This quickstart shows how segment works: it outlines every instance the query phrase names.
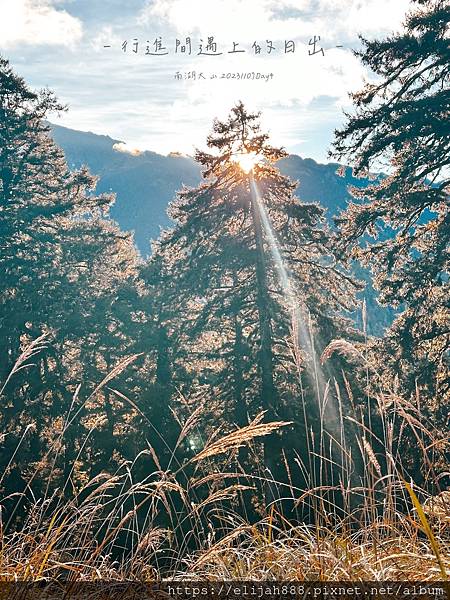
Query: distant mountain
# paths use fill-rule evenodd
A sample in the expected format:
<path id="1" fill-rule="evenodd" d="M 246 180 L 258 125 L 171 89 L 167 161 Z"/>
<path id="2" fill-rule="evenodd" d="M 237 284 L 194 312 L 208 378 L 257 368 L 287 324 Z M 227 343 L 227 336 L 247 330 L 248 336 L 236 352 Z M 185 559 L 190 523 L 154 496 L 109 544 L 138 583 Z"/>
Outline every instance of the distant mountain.
<path id="1" fill-rule="evenodd" d="M 169 202 L 183 185 L 196 186 L 200 179 L 200 168 L 192 158 L 176 155 L 165 156 L 148 151 L 136 155 L 116 150 L 113 146 L 123 143 L 106 136 L 78 131 L 51 124 L 54 140 L 64 151 L 69 167 L 77 168 L 84 164 L 88 166 L 91 172 L 99 177 L 96 192 L 112 192 L 116 193 L 116 201 L 110 212 L 112 218 L 118 222 L 123 230 L 134 231 L 136 244 L 143 255 L 148 255 L 150 251 L 149 241 L 158 237 L 160 229 L 171 225 L 166 210 Z"/>
<path id="2" fill-rule="evenodd" d="M 115 149 L 122 143 L 107 136 L 73 130 L 52 124 L 53 136 L 56 142 L 63 150 L 70 168 L 77 168 L 86 163 L 92 173 L 99 176 L 97 192 L 114 192 L 117 200 L 111 210 L 111 215 L 123 229 L 134 231 L 136 243 L 142 254 L 147 255 L 149 251 L 149 240 L 158 237 L 160 229 L 171 224 L 166 211 L 169 202 L 183 185 L 196 186 L 200 181 L 201 177 L 199 165 L 191 158 L 173 153 L 167 156 L 148 151 L 136 155 Z M 350 197 L 347 190 L 347 185 L 365 186 L 367 181 L 351 177 L 351 170 L 347 169 L 345 177 L 341 177 L 336 174 L 338 164 L 320 164 L 309 158 L 304 159 L 296 155 L 291 155 L 277 163 L 281 172 L 299 182 L 297 193 L 301 199 L 308 202 L 318 201 L 326 208 L 329 219 L 345 207 Z"/>
<path id="3" fill-rule="evenodd" d="M 167 156 L 150 151 L 134 154 L 118 150 L 124 142 L 102 135 L 78 131 L 52 124 L 53 138 L 63 150 L 70 168 L 87 165 L 92 173 L 99 176 L 96 192 L 114 192 L 117 199 L 110 212 L 112 218 L 125 230 L 134 232 L 136 245 L 145 257 L 150 254 L 150 240 L 157 238 L 161 229 L 170 226 L 171 222 L 166 212 L 168 204 L 182 186 L 196 186 L 201 180 L 200 166 L 192 158 L 173 153 Z M 292 154 L 277 163 L 281 172 L 298 182 L 297 195 L 305 202 L 318 202 L 326 208 L 329 220 L 347 206 L 350 196 L 347 189 L 349 185 L 365 188 L 367 180 L 353 178 L 350 168 L 346 168 L 344 177 L 337 175 L 338 163 L 320 164 L 311 159 Z M 392 320 L 392 311 L 381 308 L 376 302 L 368 273 L 358 269 L 361 276 L 370 283 L 365 293 L 367 299 L 370 330 L 375 333 L 380 333 L 383 327 Z"/>

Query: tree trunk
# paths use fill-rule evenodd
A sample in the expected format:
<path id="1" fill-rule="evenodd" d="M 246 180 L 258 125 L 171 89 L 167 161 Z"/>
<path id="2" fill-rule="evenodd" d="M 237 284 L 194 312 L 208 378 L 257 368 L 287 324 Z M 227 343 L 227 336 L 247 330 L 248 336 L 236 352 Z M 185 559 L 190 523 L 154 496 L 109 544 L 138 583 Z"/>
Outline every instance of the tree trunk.
<path id="1" fill-rule="evenodd" d="M 173 459 L 172 455 L 176 442 L 177 436 L 174 429 L 174 421 L 170 411 L 170 406 L 172 391 L 172 371 L 170 353 L 170 341 L 168 336 L 166 327 L 161 321 L 161 315 L 157 335 L 156 376 L 156 387 L 154 391 L 155 396 L 152 408 L 151 419 L 156 427 L 161 427 L 161 434 L 164 438 L 164 441 L 156 435 L 154 431 L 149 432 L 153 447 L 156 452 L 162 468 L 166 470 Z"/>
<path id="2" fill-rule="evenodd" d="M 266 264 L 261 216 L 252 174 L 250 179 L 251 193 L 251 210 L 255 236 L 256 254 L 255 265 L 257 288 L 257 303 L 260 333 L 259 365 L 261 376 L 261 405 L 266 414 L 266 420 L 270 422 L 277 419 L 277 396 L 274 383 L 273 368 L 272 337 L 270 310 L 266 271 Z M 275 432 L 264 438 L 264 459 L 265 475 L 268 479 L 265 489 L 265 496 L 266 506 L 279 498 L 278 486 L 269 480 L 276 479 L 281 466 L 282 454 L 281 440 L 279 433 Z"/>
<path id="3" fill-rule="evenodd" d="M 243 359 L 242 336 L 242 327 L 237 316 L 234 316 L 234 333 L 235 337 L 233 351 L 233 372 L 234 394 L 234 402 L 235 406 L 234 415 L 234 419 L 239 428 L 248 425 L 247 408 L 243 392 L 243 382 L 242 363 Z"/>

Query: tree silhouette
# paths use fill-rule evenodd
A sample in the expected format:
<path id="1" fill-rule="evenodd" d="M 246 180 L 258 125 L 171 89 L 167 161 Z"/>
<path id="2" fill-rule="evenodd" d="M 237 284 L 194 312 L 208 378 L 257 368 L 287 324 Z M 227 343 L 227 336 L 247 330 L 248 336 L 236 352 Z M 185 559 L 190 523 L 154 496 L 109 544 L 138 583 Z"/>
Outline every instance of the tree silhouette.
<path id="1" fill-rule="evenodd" d="M 305 204 L 294 196 L 295 183 L 280 174 L 274 163 L 286 153 L 268 144 L 268 135 L 260 131 L 259 115 L 248 113 L 241 102 L 233 108 L 227 121 L 216 121 L 206 142 L 212 153 L 198 151 L 195 158 L 203 167 L 204 182 L 197 189 L 183 189 L 168 210 L 176 225 L 174 229 L 163 234 L 155 247 L 154 260 L 162 260 L 167 276 L 172 279 L 172 340 L 176 339 L 174 361 L 182 364 L 191 363 L 190 390 L 195 377 L 198 386 L 210 386 L 208 406 L 213 423 L 218 417 L 245 426 L 250 416 L 263 409 L 268 420 L 293 420 L 298 426 L 300 418 L 298 405 L 300 369 L 310 404 L 307 408 L 310 417 L 320 412 L 313 402 L 317 379 L 310 369 L 317 368 L 317 355 L 332 338 L 349 333 L 351 328 L 341 312 L 354 306 L 355 281 L 340 269 L 333 258 L 333 236 L 326 226 L 323 211 L 317 204 Z M 264 466 L 270 477 L 279 478 L 283 467 L 283 445 L 290 444 L 275 432 L 264 440 Z M 304 428 L 297 445 L 305 452 L 307 434 Z"/>
<path id="2" fill-rule="evenodd" d="M 0 58 L 0 223 L 1 241 L 0 268 L 2 284 L 0 331 L 2 358 L 0 380 L 3 387 L 4 410 L 0 416 L 1 429 L 5 436 L 2 445 L 0 468 L 8 463 L 23 432 L 27 431 L 16 459 L 21 468 L 6 475 L 5 485 L 11 490 L 19 489 L 21 479 L 28 477 L 37 467 L 51 479 L 73 475 L 74 461 L 89 430 L 93 446 L 86 445 L 86 453 L 92 456 L 83 465 L 88 469 L 101 468 L 110 461 L 118 438 L 108 439 L 101 430 L 107 428 L 111 438 L 115 420 L 108 403 L 107 392 L 99 393 L 89 406 L 83 407 L 64 439 L 58 464 L 54 466 L 44 459 L 49 448 L 56 444 L 71 407 L 75 390 L 82 382 L 88 391 L 130 350 L 131 319 L 119 319 L 118 298 L 128 284 L 132 287 L 137 275 L 137 255 L 130 235 L 122 232 L 106 216 L 113 197 L 109 195 L 94 196 L 95 178 L 84 168 L 70 173 L 61 150 L 52 142 L 47 117 L 64 109 L 49 90 L 38 93 L 30 91 L 23 80 L 14 74 L 7 61 Z M 26 346 L 43 334 L 47 336 L 38 353 L 8 379 L 14 363 Z"/>
<path id="3" fill-rule="evenodd" d="M 363 49 L 357 52 L 363 63 L 378 75 L 377 83 L 367 83 L 362 90 L 353 95 L 354 111 L 344 128 L 336 133 L 333 157 L 350 161 L 359 176 L 371 170 L 387 170 L 387 177 L 380 178 L 364 190 L 352 189 L 355 200 L 338 220 L 345 244 L 352 254 L 373 270 L 375 285 L 380 292 L 380 302 L 402 309 L 382 343 L 385 364 L 389 365 L 388 378 L 399 377 L 403 391 L 408 394 L 416 394 L 416 385 L 430 398 L 448 395 L 448 350 L 450 341 L 448 322 L 448 275 L 447 268 L 450 227 L 448 207 L 449 126 L 448 121 L 449 93 L 448 87 L 450 54 L 448 42 L 448 26 L 450 15 L 449 3 L 439 0 L 415 0 L 416 8 L 407 16 L 403 31 L 386 39 L 369 41 L 362 38 Z"/>

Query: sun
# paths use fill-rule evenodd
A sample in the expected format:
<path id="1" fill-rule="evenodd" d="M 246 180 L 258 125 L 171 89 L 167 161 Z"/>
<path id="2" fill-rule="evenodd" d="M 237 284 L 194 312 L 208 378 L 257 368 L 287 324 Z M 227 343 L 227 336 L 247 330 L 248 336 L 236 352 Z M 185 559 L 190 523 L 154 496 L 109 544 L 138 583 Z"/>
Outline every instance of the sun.
<path id="1" fill-rule="evenodd" d="M 237 163 L 242 170 L 246 173 L 250 173 L 255 165 L 262 161 L 261 156 L 253 152 L 240 152 L 242 153 L 237 153 L 233 155 L 233 162 Z"/>

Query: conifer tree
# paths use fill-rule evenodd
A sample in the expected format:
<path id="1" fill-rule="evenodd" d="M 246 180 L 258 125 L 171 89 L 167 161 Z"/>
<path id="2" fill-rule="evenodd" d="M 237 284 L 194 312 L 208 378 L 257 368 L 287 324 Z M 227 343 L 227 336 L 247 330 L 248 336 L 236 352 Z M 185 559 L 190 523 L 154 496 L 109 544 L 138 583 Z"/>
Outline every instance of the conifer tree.
<path id="1" fill-rule="evenodd" d="M 2 411 L 0 417 L 0 429 L 3 436 L 0 469 L 8 463 L 24 431 L 28 429 L 16 458 L 20 463 L 15 482 L 13 475 L 5 473 L 4 483 L 12 492 L 20 488 L 20 479 L 25 479 L 38 464 L 42 476 L 52 465 L 38 463 L 57 439 L 67 417 L 77 385 L 84 384 L 87 394 L 91 385 L 98 383 L 131 346 L 127 331 L 134 333 L 117 309 L 120 290 L 133 285 L 137 274 L 137 255 L 130 235 L 122 233 L 107 217 L 107 211 L 113 199 L 110 195 L 94 196 L 95 178 L 84 168 L 74 172 L 69 171 L 62 152 L 52 141 L 47 120 L 50 114 L 60 112 L 63 108 L 50 91 L 34 92 L 12 70 L 6 60 L 0 58 L 0 277 L 2 285 L 0 312 Z M 104 435 L 95 436 L 107 420 L 110 436 L 114 425 L 105 394 L 99 394 L 90 407 L 84 407 L 66 436 L 61 454 L 64 464 L 57 465 L 66 475 L 72 472 L 74 461 L 88 431 L 95 425 L 91 439 L 97 438 L 103 465 L 111 458 L 112 450 Z M 45 346 L 12 377 L 7 377 L 23 349 L 42 334 L 47 334 Z"/>
<path id="2" fill-rule="evenodd" d="M 381 302 L 399 308 L 400 314 L 388 331 L 381 345 L 388 380 L 399 378 L 401 391 L 409 395 L 422 391 L 429 399 L 435 398 L 430 409 L 435 413 L 446 411 L 445 404 L 437 401 L 449 395 L 448 371 L 449 325 L 448 247 L 450 231 L 448 204 L 450 147 L 449 110 L 450 93 L 448 88 L 450 57 L 448 34 L 450 11 L 448 3 L 442 0 L 414 0 L 415 8 L 407 15 L 403 31 L 383 39 L 370 40 L 362 39 L 362 49 L 355 53 L 378 77 L 353 96 L 354 110 L 343 129 L 336 132 L 333 155 L 336 159 L 349 161 L 357 175 L 364 175 L 371 171 L 384 171 L 388 173 L 363 190 L 353 189 L 354 201 L 338 219 L 346 250 L 372 269 Z"/>
<path id="3" fill-rule="evenodd" d="M 196 159 L 203 167 L 204 182 L 196 189 L 183 189 L 168 209 L 177 226 L 162 236 L 155 248 L 154 260 L 162 260 L 168 277 L 173 280 L 171 334 L 176 341 L 175 362 L 194 364 L 198 383 L 209 385 L 208 406 L 214 423 L 220 417 L 243 426 L 262 408 L 268 420 L 299 420 L 299 387 L 298 366 L 302 373 L 309 400 L 308 413 L 319 412 L 313 405 L 315 374 L 309 375 L 306 366 L 318 368 L 316 358 L 331 339 L 351 333 L 351 327 L 341 313 L 353 307 L 355 282 L 339 268 L 332 256 L 333 238 L 326 226 L 323 210 L 316 204 L 305 204 L 294 196 L 295 183 L 280 174 L 274 163 L 286 154 L 284 150 L 270 146 L 267 134 L 260 131 L 259 114 L 250 114 L 240 102 L 232 110 L 227 121 L 216 120 L 206 143 L 212 152 L 197 151 Z M 264 465 L 274 479 L 281 476 L 283 441 L 280 434 L 273 434 L 264 440 Z M 292 444 L 305 449 L 305 430 Z"/>

